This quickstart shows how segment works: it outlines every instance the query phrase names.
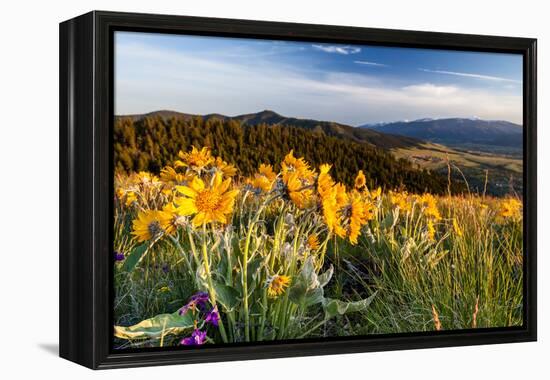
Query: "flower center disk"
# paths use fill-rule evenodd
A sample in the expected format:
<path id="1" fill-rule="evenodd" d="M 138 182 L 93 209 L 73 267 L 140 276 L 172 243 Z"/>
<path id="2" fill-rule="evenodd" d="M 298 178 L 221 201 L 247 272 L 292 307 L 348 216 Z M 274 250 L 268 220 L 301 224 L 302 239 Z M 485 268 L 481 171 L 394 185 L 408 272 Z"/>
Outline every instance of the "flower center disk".
<path id="1" fill-rule="evenodd" d="M 196 200 L 196 206 L 199 211 L 213 211 L 217 209 L 219 205 L 221 199 L 221 195 L 215 192 L 208 190 L 204 190 L 197 195 Z"/>

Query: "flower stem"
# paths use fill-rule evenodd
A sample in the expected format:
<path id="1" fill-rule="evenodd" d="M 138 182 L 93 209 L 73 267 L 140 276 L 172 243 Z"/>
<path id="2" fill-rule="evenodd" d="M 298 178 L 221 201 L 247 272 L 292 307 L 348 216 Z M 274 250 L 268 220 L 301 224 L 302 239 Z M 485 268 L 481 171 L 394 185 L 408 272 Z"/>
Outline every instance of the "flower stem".
<path id="1" fill-rule="evenodd" d="M 198 268 L 199 264 L 198 256 L 197 254 L 196 247 L 192 233 L 190 229 L 188 229 L 188 236 L 195 263 L 197 266 Z"/>
<path id="2" fill-rule="evenodd" d="M 203 242 L 202 246 L 203 260 L 209 288 L 209 290 L 212 306 L 217 306 L 215 287 L 214 289 L 210 268 L 208 254 L 206 238 L 207 233 L 206 228 L 206 223 L 203 223 Z M 219 328 L 220 334 L 224 343 L 227 343 L 228 341 L 223 322 L 220 317 L 219 324 Z"/>
<path id="3" fill-rule="evenodd" d="M 275 197 L 268 198 L 261 204 L 256 213 L 253 219 L 249 224 L 246 239 L 243 255 L 242 285 L 243 293 L 243 308 L 245 323 L 245 341 L 248 342 L 250 341 L 250 319 L 249 315 L 248 292 L 248 266 L 250 243 L 253 230 L 255 225 L 258 221 L 261 214 L 266 205 L 276 198 L 278 196 L 273 196 Z"/>
<path id="4" fill-rule="evenodd" d="M 301 339 L 305 337 L 320 327 L 328 321 L 327 319 L 322 319 L 321 322 L 320 322 L 307 331 L 301 335 L 297 337 L 297 339 Z"/>
<path id="5" fill-rule="evenodd" d="M 168 235 L 178 250 L 179 250 L 183 257 L 190 274 L 191 278 L 193 278 L 194 277 L 193 270 L 192 266 L 187 254 L 183 249 L 179 241 L 177 238 L 170 235 Z"/>

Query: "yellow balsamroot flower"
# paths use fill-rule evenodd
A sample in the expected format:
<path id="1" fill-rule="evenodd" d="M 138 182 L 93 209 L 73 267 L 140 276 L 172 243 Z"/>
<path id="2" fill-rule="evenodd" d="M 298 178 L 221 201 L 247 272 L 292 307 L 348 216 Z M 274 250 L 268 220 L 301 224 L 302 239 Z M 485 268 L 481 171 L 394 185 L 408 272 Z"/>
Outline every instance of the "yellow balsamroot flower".
<path id="1" fill-rule="evenodd" d="M 214 159 L 211 155 L 210 149 L 208 147 L 204 147 L 199 151 L 196 147 L 192 146 L 192 151 L 187 153 L 180 151 L 178 154 L 181 160 L 176 160 L 174 164 L 177 167 L 188 167 L 192 169 L 197 171 L 201 170 L 208 165 L 214 162 Z"/>
<path id="2" fill-rule="evenodd" d="M 359 171 L 355 179 L 355 189 L 359 190 L 365 187 L 366 185 L 366 178 L 362 170 L 359 170 Z"/>
<path id="3" fill-rule="evenodd" d="M 338 207 L 341 208 L 345 206 L 349 203 L 349 196 L 346 189 L 345 185 L 341 184 L 342 183 L 337 183 L 334 187 L 335 195 Z"/>
<path id="4" fill-rule="evenodd" d="M 430 217 L 434 218 L 436 220 L 440 220 L 441 216 L 437 207 L 437 203 L 435 198 L 432 194 L 426 193 L 420 197 L 420 201 L 424 207 L 424 211 L 427 216 Z"/>
<path id="5" fill-rule="evenodd" d="M 126 196 L 125 205 L 128 206 L 132 205 L 133 203 L 137 201 L 137 197 L 134 191 L 128 191 L 126 194 Z"/>
<path id="6" fill-rule="evenodd" d="M 362 198 L 360 194 L 356 192 L 353 192 L 351 198 L 351 212 L 349 226 L 349 240 L 352 245 L 356 245 L 358 241 L 358 238 L 361 232 L 361 228 L 366 224 L 368 220 L 372 219 L 374 215 L 374 207 L 371 202 Z"/>
<path id="7" fill-rule="evenodd" d="M 170 166 L 166 166 L 161 170 L 160 177 L 161 180 L 166 183 L 181 184 L 182 184 L 187 180 L 187 176 L 185 174 L 179 173 L 172 167 Z"/>
<path id="8" fill-rule="evenodd" d="M 338 187 L 333 185 L 329 194 L 323 197 L 321 204 L 322 204 L 323 216 L 328 229 L 330 232 L 334 232 L 338 237 L 345 238 L 346 236 L 346 231 L 342 225 L 341 221 L 342 213 L 342 206 L 338 200 L 337 193 Z"/>
<path id="9" fill-rule="evenodd" d="M 119 200 L 124 202 L 125 205 L 128 206 L 132 205 L 137 199 L 136 194 L 132 191 L 128 191 L 124 189 L 119 187 L 116 191 L 116 194 Z"/>
<path id="10" fill-rule="evenodd" d="M 428 238 L 430 241 L 434 241 L 435 239 L 435 228 L 432 220 L 428 220 L 427 225 L 427 232 Z"/>
<path id="11" fill-rule="evenodd" d="M 307 245 L 310 250 L 315 250 L 319 249 L 320 245 L 320 243 L 317 235 L 314 234 L 309 236 L 307 240 Z"/>
<path id="12" fill-rule="evenodd" d="M 281 164 L 282 169 L 281 171 L 283 180 L 286 184 L 290 175 L 297 173 L 298 177 L 302 179 L 303 182 L 312 183 L 314 179 L 315 173 L 310 168 L 308 163 L 302 158 L 295 158 L 292 149 L 287 155 Z"/>
<path id="13" fill-rule="evenodd" d="M 331 169 L 331 165 L 327 164 L 320 165 L 320 172 L 318 176 L 317 183 L 317 189 L 322 199 L 326 197 L 330 196 L 334 182 L 332 178 L 328 173 Z"/>
<path id="14" fill-rule="evenodd" d="M 168 215 L 162 211 L 154 210 L 139 211 L 137 218 L 133 222 L 133 228 L 132 235 L 134 235 L 139 242 L 143 242 L 158 238 L 165 232 L 161 225 L 167 223 L 166 219 Z"/>
<path id="15" fill-rule="evenodd" d="M 184 225 L 186 221 L 185 217 L 180 215 L 177 210 L 177 209 L 171 201 L 163 207 L 162 211 L 163 215 L 160 221 L 162 229 L 168 234 L 173 235 L 177 228 Z"/>
<path id="16" fill-rule="evenodd" d="M 309 207 L 313 202 L 313 191 L 311 188 L 314 186 L 315 172 L 309 168 L 309 164 L 302 158 L 295 158 L 292 149 L 287 155 L 281 164 L 282 168 L 281 172 L 283 182 L 285 185 L 289 197 L 296 206 L 301 209 Z"/>
<path id="17" fill-rule="evenodd" d="M 311 189 L 303 188 L 307 186 L 307 183 L 304 183 L 297 172 L 289 174 L 285 183 L 287 187 L 288 195 L 293 203 L 300 209 L 304 209 L 310 206 L 313 202 L 313 192 Z"/>
<path id="18" fill-rule="evenodd" d="M 284 293 L 286 288 L 290 285 L 291 281 L 290 277 L 285 275 L 276 275 L 268 280 L 268 285 L 267 292 L 270 297 L 274 298 L 279 296 Z"/>
<path id="19" fill-rule="evenodd" d="M 376 199 L 380 198 L 381 194 L 381 187 L 379 187 L 375 190 L 370 191 L 370 195 L 371 199 Z"/>
<path id="20" fill-rule="evenodd" d="M 137 176 L 139 181 L 144 184 L 155 184 L 153 185 L 159 184 L 159 178 L 156 176 L 148 172 L 142 171 L 137 174 Z"/>
<path id="21" fill-rule="evenodd" d="M 324 219 L 327 226 L 328 230 L 343 238 L 346 236 L 346 232 L 341 223 L 341 210 L 347 202 L 347 193 L 344 185 L 340 184 L 336 184 L 328 172 L 330 171 L 331 167 L 329 164 L 324 164 L 320 166 L 320 172 L 317 179 L 317 190 L 320 197 L 320 201 Z"/>
<path id="22" fill-rule="evenodd" d="M 225 161 L 220 157 L 216 157 L 214 164 L 214 167 L 224 175 L 222 176 L 229 177 L 233 177 L 236 175 L 237 171 L 236 167 L 231 164 L 230 164 Z"/>
<path id="23" fill-rule="evenodd" d="M 505 218 L 516 219 L 520 219 L 522 215 L 521 216 L 522 202 L 515 198 L 509 198 L 502 201 L 500 205 L 499 215 Z"/>
<path id="24" fill-rule="evenodd" d="M 177 191 L 185 196 L 176 198 L 175 202 L 177 206 L 177 213 L 182 216 L 186 216 L 195 215 L 192 221 L 194 227 L 213 222 L 228 223 L 227 216 L 233 212 L 235 199 L 239 191 L 236 189 L 230 189 L 231 183 L 231 177 L 223 181 L 221 173 L 217 172 L 214 176 L 209 187 L 206 186 L 202 179 L 194 177 L 188 186 L 176 186 Z"/>
<path id="25" fill-rule="evenodd" d="M 390 200 L 393 205 L 399 207 L 399 209 L 406 212 L 410 211 L 412 206 L 407 192 L 390 192 Z"/>
<path id="26" fill-rule="evenodd" d="M 272 166 L 270 165 L 261 164 L 257 173 L 252 178 L 247 181 L 251 186 L 257 189 L 260 189 L 265 192 L 268 192 L 272 190 L 274 182 L 275 182 L 277 175 L 273 170 Z"/>

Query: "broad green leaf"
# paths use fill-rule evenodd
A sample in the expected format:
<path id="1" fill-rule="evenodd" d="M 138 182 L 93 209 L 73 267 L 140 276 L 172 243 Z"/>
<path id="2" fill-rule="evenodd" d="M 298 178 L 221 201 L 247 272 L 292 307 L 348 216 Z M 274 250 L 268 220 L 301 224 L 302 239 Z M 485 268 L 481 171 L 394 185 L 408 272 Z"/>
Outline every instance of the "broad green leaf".
<path id="1" fill-rule="evenodd" d="M 324 293 L 323 288 L 319 287 L 311 290 L 308 290 L 304 298 L 304 307 L 308 307 L 315 304 L 321 303 L 324 299 Z"/>
<path id="2" fill-rule="evenodd" d="M 310 255 L 307 259 L 300 273 L 300 278 L 308 288 L 313 288 L 319 286 L 319 282 L 318 277 L 315 271 L 313 259 Z"/>
<path id="3" fill-rule="evenodd" d="M 147 243 L 145 243 L 134 248 L 125 260 L 123 264 L 123 270 L 129 272 L 131 272 L 135 267 L 142 257 L 146 251 L 148 246 Z"/>
<path id="4" fill-rule="evenodd" d="M 307 287 L 304 283 L 297 280 L 292 285 L 289 290 L 289 298 L 292 302 L 296 304 L 301 305 L 304 303 L 307 292 Z"/>
<path id="5" fill-rule="evenodd" d="M 214 281 L 213 285 L 215 289 L 217 301 L 228 311 L 232 310 L 239 304 L 240 300 L 240 293 L 234 288 L 230 286 Z"/>
<path id="6" fill-rule="evenodd" d="M 119 338 L 128 340 L 137 339 L 159 339 L 163 336 L 174 334 L 176 335 L 194 327 L 194 323 L 192 313 L 186 313 L 183 315 L 179 315 L 179 311 L 171 314 L 161 314 L 149 319 L 144 320 L 137 324 L 129 327 L 119 326 L 114 326 L 114 335 Z"/>
<path id="7" fill-rule="evenodd" d="M 322 274 L 318 276 L 320 287 L 325 287 L 328 283 L 332 277 L 334 270 L 334 268 L 332 264 L 331 264 L 328 270 Z"/>
<path id="8" fill-rule="evenodd" d="M 322 302 L 324 298 L 323 286 L 314 269 L 313 261 L 310 256 L 306 261 L 300 273 L 297 277 L 294 283 L 289 290 L 289 299 L 294 303 L 301 306 L 306 307 Z M 329 281 L 333 271 L 330 268 L 324 275 L 322 279 L 325 284 Z"/>
<path id="9" fill-rule="evenodd" d="M 325 312 L 325 319 L 329 319 L 337 315 L 343 315 L 347 313 L 362 311 L 366 309 L 370 304 L 376 295 L 376 292 L 367 298 L 359 301 L 351 302 L 346 302 L 334 299 L 327 298 L 323 300 L 323 308 Z"/>

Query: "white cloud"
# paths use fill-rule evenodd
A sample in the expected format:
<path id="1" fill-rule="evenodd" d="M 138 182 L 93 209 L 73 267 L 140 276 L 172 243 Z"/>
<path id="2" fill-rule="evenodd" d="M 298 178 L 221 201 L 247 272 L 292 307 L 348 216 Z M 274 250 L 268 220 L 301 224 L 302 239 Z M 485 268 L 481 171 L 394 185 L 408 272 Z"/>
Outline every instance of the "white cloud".
<path id="1" fill-rule="evenodd" d="M 355 60 L 354 63 L 362 65 L 374 66 L 379 67 L 387 67 L 387 65 L 385 64 L 368 61 L 359 60 Z"/>
<path id="2" fill-rule="evenodd" d="M 323 51 L 329 53 L 334 53 L 346 55 L 359 53 L 362 49 L 358 47 L 347 46 L 341 45 L 343 46 L 335 45 L 324 45 L 314 44 L 311 46 L 315 49 Z"/>
<path id="3" fill-rule="evenodd" d="M 450 96 L 457 93 L 460 90 L 455 86 L 442 86 L 436 85 L 429 83 L 422 83 L 424 84 L 411 85 L 403 87 L 403 91 L 412 95 L 419 96 L 437 97 L 442 96 Z"/>
<path id="4" fill-rule="evenodd" d="M 420 68 L 419 70 L 424 72 L 441 74 L 472 78 L 485 80 L 506 82 L 521 83 L 521 81 L 512 79 L 494 76 L 485 75 L 481 74 L 456 72 L 441 70 L 432 70 Z"/>

